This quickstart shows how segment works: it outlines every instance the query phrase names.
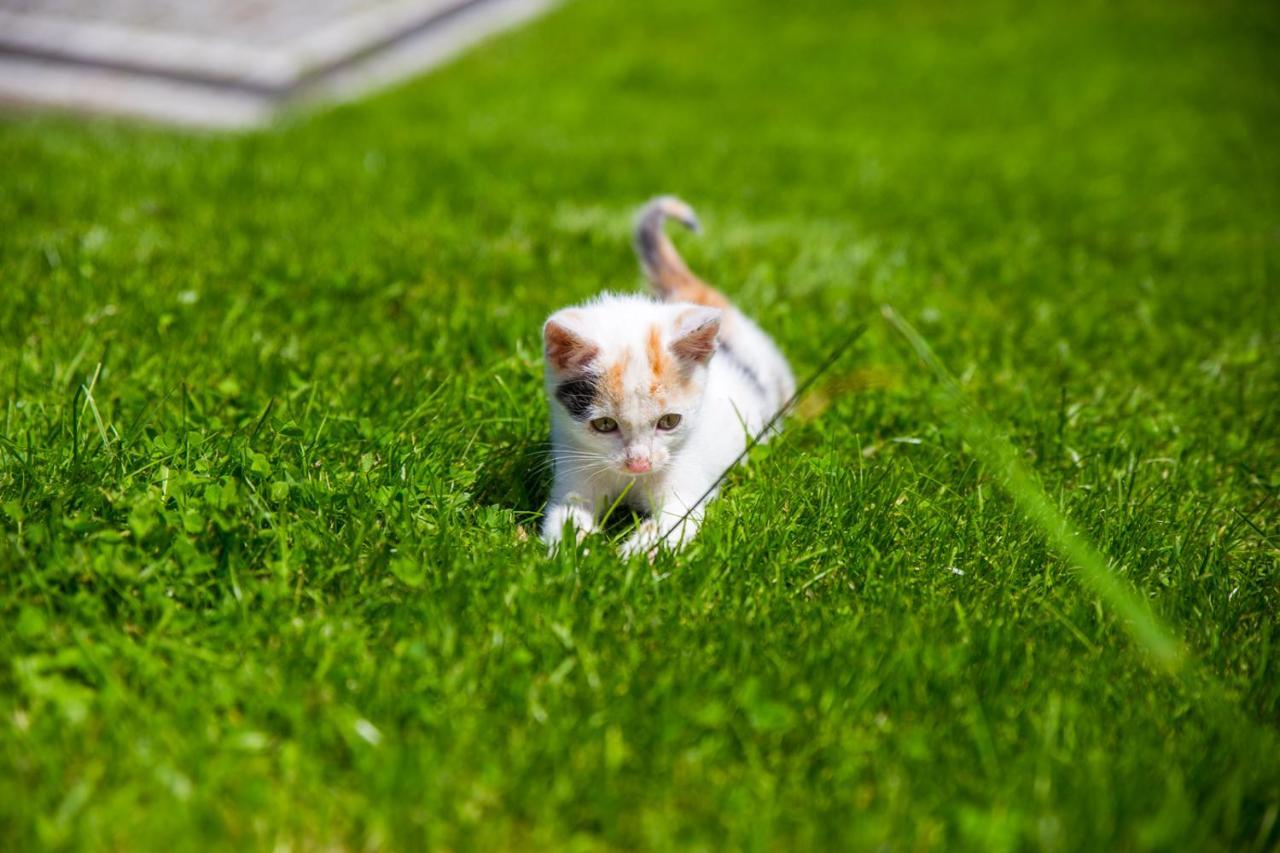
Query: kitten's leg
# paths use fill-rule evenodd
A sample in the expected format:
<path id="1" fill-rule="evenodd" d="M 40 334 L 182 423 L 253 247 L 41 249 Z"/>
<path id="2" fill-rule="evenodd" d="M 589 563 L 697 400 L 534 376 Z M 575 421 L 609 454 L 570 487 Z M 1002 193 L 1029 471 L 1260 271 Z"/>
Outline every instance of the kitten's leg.
<path id="1" fill-rule="evenodd" d="M 699 508 L 680 521 L 684 513 L 663 514 L 662 518 L 647 518 L 641 522 L 620 548 L 619 555 L 625 559 L 638 554 L 645 554 L 652 558 L 660 548 L 679 550 L 693 538 L 700 526 L 703 513 Z"/>
<path id="2" fill-rule="evenodd" d="M 678 550 L 691 541 L 701 524 L 708 498 L 696 506 L 692 506 L 693 501 L 705 494 L 709 483 L 700 487 L 687 485 L 675 489 L 653 501 L 651 517 L 645 519 L 625 541 L 620 549 L 620 554 L 624 559 L 642 553 L 653 556 L 660 547 Z M 683 499 L 686 494 L 691 497 Z"/>
<path id="3" fill-rule="evenodd" d="M 678 551 L 691 541 L 701 527 L 704 512 L 705 502 L 692 511 L 683 511 L 665 513 L 661 523 L 665 537 L 663 546 Z"/>
<path id="4" fill-rule="evenodd" d="M 652 558 L 655 554 L 661 538 L 662 532 L 656 519 L 651 517 L 641 521 L 620 547 L 619 554 L 623 559 L 628 559 L 638 554 L 645 554 Z"/>
<path id="5" fill-rule="evenodd" d="M 594 502 L 576 492 L 569 492 L 562 497 L 547 504 L 547 511 L 543 516 L 543 541 L 552 552 L 558 547 L 564 534 L 564 525 L 570 524 L 575 532 L 580 543 L 589 533 L 595 533 L 595 509 Z"/>
<path id="6" fill-rule="evenodd" d="M 577 541 L 581 541 L 586 535 L 597 530 L 594 508 L 594 501 L 576 492 L 568 492 L 563 495 L 555 498 L 549 503 L 545 512 L 542 527 L 542 539 L 552 552 L 560 545 L 567 522 L 576 532 Z"/>

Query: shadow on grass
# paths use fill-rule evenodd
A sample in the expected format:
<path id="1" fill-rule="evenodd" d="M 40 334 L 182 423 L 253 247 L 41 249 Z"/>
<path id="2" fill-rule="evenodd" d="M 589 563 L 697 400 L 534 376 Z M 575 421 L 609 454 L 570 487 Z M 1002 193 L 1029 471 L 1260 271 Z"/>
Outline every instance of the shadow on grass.
<path id="1" fill-rule="evenodd" d="M 552 483 L 552 471 L 549 460 L 550 443 L 545 440 L 537 440 L 527 437 L 513 437 L 509 442 L 499 446 L 481 468 L 477 475 L 475 499 L 478 504 L 492 504 L 514 510 L 523 522 L 541 516 Z"/>
<path id="2" fill-rule="evenodd" d="M 540 522 L 552 484 L 553 472 L 550 462 L 550 442 L 526 437 L 518 437 L 499 447 L 479 471 L 476 482 L 475 501 L 481 505 L 493 505 L 513 510 L 522 524 L 535 524 Z M 600 534 L 610 539 L 618 539 L 645 516 L 625 505 L 619 505 L 601 521 Z"/>

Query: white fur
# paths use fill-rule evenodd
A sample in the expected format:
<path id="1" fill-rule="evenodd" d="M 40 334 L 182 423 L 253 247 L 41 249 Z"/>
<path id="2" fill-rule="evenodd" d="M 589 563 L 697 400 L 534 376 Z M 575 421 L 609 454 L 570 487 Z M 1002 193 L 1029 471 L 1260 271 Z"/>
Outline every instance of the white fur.
<path id="1" fill-rule="evenodd" d="M 549 319 L 599 348 L 592 367 L 601 372 L 627 355 L 623 378 L 627 392 L 620 406 L 601 399 L 585 421 L 574 420 L 554 392 L 572 371 L 560 372 L 548 363 L 546 385 L 551 412 L 554 482 L 543 524 L 542 537 L 553 549 L 559 542 L 568 521 L 581 537 L 595 530 L 599 519 L 619 499 L 647 516 L 621 548 L 622 555 L 652 554 L 659 545 L 677 547 L 690 539 L 700 525 L 707 500 L 695 505 L 794 391 L 794 380 L 786 360 L 766 334 L 735 308 L 714 309 L 638 296 L 606 294 L 585 305 L 560 311 Z M 646 353 L 647 335 L 655 323 L 662 328 L 665 349 L 698 324 L 719 320 L 719 348 L 705 365 L 684 361 L 692 393 L 670 396 L 670 404 L 661 408 L 649 392 L 653 376 Z M 613 417 L 620 427 L 613 433 L 598 433 L 588 421 L 597 417 Z M 667 432 L 655 427 L 656 420 L 668 412 L 682 415 L 680 426 Z M 652 471 L 636 475 L 627 471 L 627 460 L 648 459 Z M 753 371 L 764 391 L 750 379 L 739 363 Z"/>

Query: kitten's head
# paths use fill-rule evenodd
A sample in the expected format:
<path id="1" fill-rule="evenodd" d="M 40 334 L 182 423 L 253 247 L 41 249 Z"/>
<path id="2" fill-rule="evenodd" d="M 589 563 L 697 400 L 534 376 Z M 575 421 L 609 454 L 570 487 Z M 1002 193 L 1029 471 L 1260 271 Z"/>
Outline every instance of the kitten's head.
<path id="1" fill-rule="evenodd" d="M 641 298 L 607 297 L 589 305 L 557 311 L 544 325 L 547 388 L 558 440 L 609 468 L 635 476 L 661 472 L 684 444 L 700 412 L 708 365 L 716 350 L 722 312 L 716 309 L 684 304 L 657 303 Z"/>

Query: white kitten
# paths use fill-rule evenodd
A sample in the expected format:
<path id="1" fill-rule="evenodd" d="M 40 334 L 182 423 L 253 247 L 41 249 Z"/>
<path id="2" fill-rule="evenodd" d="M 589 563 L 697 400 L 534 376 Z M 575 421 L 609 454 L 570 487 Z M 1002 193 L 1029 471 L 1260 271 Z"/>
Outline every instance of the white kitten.
<path id="1" fill-rule="evenodd" d="M 545 381 L 551 411 L 554 483 L 542 528 L 543 540 L 555 548 L 568 522 L 580 537 L 596 529 L 598 518 L 619 500 L 648 515 L 622 548 L 622 554 L 651 553 L 661 545 L 680 546 L 696 533 L 706 504 L 694 505 L 794 392 L 794 379 L 786 361 L 769 337 L 719 293 L 691 273 L 661 228 L 668 216 L 697 231 L 698 223 L 690 207 L 674 197 L 658 197 L 647 204 L 636 219 L 635 246 L 642 267 L 660 301 L 642 296 L 605 294 L 585 304 L 555 312 L 544 325 Z"/>

